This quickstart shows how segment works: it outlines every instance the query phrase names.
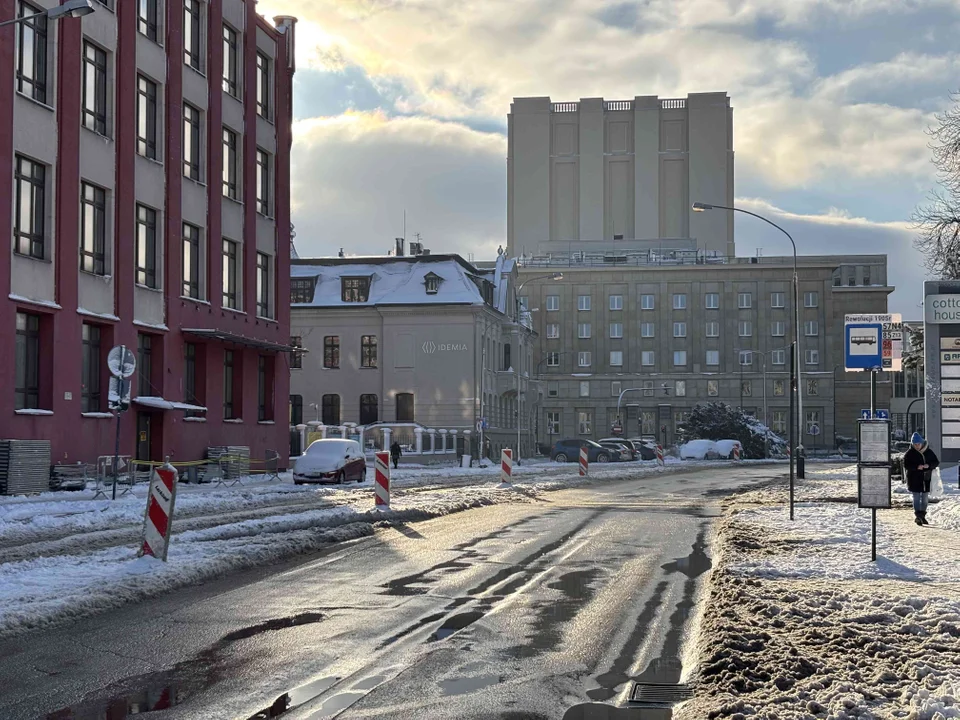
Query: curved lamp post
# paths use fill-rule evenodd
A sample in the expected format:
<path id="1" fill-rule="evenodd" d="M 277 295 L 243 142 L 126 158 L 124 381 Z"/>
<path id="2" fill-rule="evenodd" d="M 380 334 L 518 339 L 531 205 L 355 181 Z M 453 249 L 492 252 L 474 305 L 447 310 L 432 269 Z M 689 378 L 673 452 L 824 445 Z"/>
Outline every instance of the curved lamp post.
<path id="1" fill-rule="evenodd" d="M 29 22 L 36 18 L 44 16 L 51 20 L 57 20 L 67 17 L 78 18 L 92 13 L 96 10 L 91 0 L 66 0 L 63 4 L 40 12 L 9 20 L 0 23 L 0 27 L 21 23 Z"/>

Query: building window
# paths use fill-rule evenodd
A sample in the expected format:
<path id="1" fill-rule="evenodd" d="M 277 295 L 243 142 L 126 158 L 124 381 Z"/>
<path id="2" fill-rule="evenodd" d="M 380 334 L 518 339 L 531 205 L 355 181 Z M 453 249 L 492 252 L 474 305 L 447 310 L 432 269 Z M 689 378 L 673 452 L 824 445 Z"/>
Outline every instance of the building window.
<path id="1" fill-rule="evenodd" d="M 686 351 L 674 351 L 673 356 L 673 365 L 679 367 L 686 366 L 687 362 L 687 355 Z"/>
<path id="2" fill-rule="evenodd" d="M 611 381 L 611 397 L 620 397 L 622 390 L 622 381 Z"/>
<path id="3" fill-rule="evenodd" d="M 340 407 L 340 396 L 336 394 L 326 394 L 322 396 L 321 405 L 321 421 L 324 425 L 335 426 L 340 425 L 341 420 Z"/>
<path id="4" fill-rule="evenodd" d="M 399 423 L 415 423 L 415 399 L 413 393 L 396 393 L 396 421 Z"/>
<path id="5" fill-rule="evenodd" d="M 741 396 L 752 396 L 752 381 L 749 380 L 745 380 L 740 382 L 740 390 Z"/>
<path id="6" fill-rule="evenodd" d="M 138 380 L 138 396 L 144 397 L 153 396 L 152 385 L 152 336 L 140 333 L 138 336 L 138 352 L 137 367 L 136 371 Z"/>
<path id="7" fill-rule="evenodd" d="M 290 336 L 290 346 L 296 348 L 290 354 L 290 367 L 293 369 L 302 369 L 302 363 L 303 353 L 298 350 L 303 347 L 302 342 L 302 336 Z"/>
<path id="8" fill-rule="evenodd" d="M 771 364 L 776 365 L 785 365 L 785 349 L 778 349 L 771 351 Z"/>
<path id="9" fill-rule="evenodd" d="M 814 291 L 809 292 L 804 292 L 804 307 L 809 308 L 818 308 L 818 292 Z"/>
<path id="10" fill-rule="evenodd" d="M 610 351 L 610 365 L 613 366 L 619 367 L 623 365 L 623 351 Z"/>
<path id="11" fill-rule="evenodd" d="M 46 103 L 47 49 L 47 16 L 39 14 L 41 10 L 21 0 L 18 4 L 17 18 L 23 18 L 37 15 L 29 21 L 19 23 L 17 27 L 16 86 L 17 91 L 41 103 Z"/>
<path id="12" fill-rule="evenodd" d="M 720 363 L 719 358 L 719 350 L 706 350 L 706 365 L 711 366 L 719 366 Z"/>
<path id="13" fill-rule="evenodd" d="M 202 34 L 201 11 L 201 0 L 184 0 L 184 62 L 197 71 L 202 71 Z"/>
<path id="14" fill-rule="evenodd" d="M 184 399 L 185 403 L 198 406 L 202 405 L 197 392 L 197 345 L 193 343 L 184 343 Z M 198 416 L 200 411 L 187 411 L 186 416 Z"/>
<path id="15" fill-rule="evenodd" d="M 905 382 L 905 372 L 894 373 L 893 397 L 897 398 L 902 398 L 906 397 Z"/>
<path id="16" fill-rule="evenodd" d="M 136 244 L 136 283 L 151 288 L 157 288 L 156 267 L 156 232 L 157 228 L 156 211 L 151 208 L 137 204 Z"/>
<path id="17" fill-rule="evenodd" d="M 655 310 L 655 295 L 651 294 L 642 294 L 640 298 L 640 304 L 641 310 Z"/>
<path id="18" fill-rule="evenodd" d="M 686 322 L 675 322 L 673 325 L 673 336 L 676 338 L 685 338 L 687 335 L 687 326 Z"/>
<path id="19" fill-rule="evenodd" d="M 559 295 L 548 295 L 546 298 L 546 307 L 547 311 L 559 311 Z"/>
<path id="20" fill-rule="evenodd" d="M 783 435 L 787 429 L 787 411 L 781 410 L 774 410 L 772 413 L 772 421 L 771 428 L 773 432 L 779 435 Z"/>
<path id="21" fill-rule="evenodd" d="M 17 154 L 15 166 L 15 187 L 14 252 L 43 260 L 45 252 L 45 166 Z"/>
<path id="22" fill-rule="evenodd" d="M 785 323 L 782 321 L 774 321 L 771 325 L 771 336 L 776 337 L 781 337 L 785 336 Z"/>
<path id="23" fill-rule="evenodd" d="M 431 272 L 424 276 L 424 283 L 426 294 L 435 295 L 439 292 L 439 288 L 443 278 Z"/>
<path id="24" fill-rule="evenodd" d="M 315 278 L 293 278 L 291 281 L 291 303 L 310 303 L 313 301 L 315 288 Z"/>
<path id="25" fill-rule="evenodd" d="M 675 383 L 675 397 L 686 397 L 686 380 L 676 380 Z"/>
<path id="26" fill-rule="evenodd" d="M 502 363 L 501 370 L 506 371 L 511 369 L 511 345 L 508 343 L 503 345 Z"/>
<path id="27" fill-rule="evenodd" d="M 158 41 L 159 0 L 138 0 L 138 31 L 150 40 L 156 42 Z"/>
<path id="28" fill-rule="evenodd" d="M 326 369 L 339 369 L 340 365 L 340 341 L 339 336 L 324 336 L 324 354 L 323 367 Z"/>
<path id="29" fill-rule="evenodd" d="M 785 381 L 782 379 L 775 379 L 773 382 L 773 396 L 785 396 Z"/>
<path id="30" fill-rule="evenodd" d="M 623 324 L 618 322 L 616 323 L 609 323 L 609 337 L 612 339 L 619 339 L 623 337 Z"/>
<path id="31" fill-rule="evenodd" d="M 559 324 L 555 323 L 551 323 L 546 325 L 546 337 L 549 339 L 558 339 L 560 336 L 560 328 Z"/>
<path id="32" fill-rule="evenodd" d="M 137 152 L 141 155 L 150 159 L 157 160 L 157 84 L 142 75 L 138 75 L 137 121 Z"/>
<path id="33" fill-rule="evenodd" d="M 819 365 L 819 351 L 816 349 L 809 349 L 805 351 L 805 365 Z"/>
<path id="34" fill-rule="evenodd" d="M 869 286 L 872 284 L 871 277 L 871 266 L 864 266 L 862 275 L 863 275 L 863 286 Z"/>
<path id="35" fill-rule="evenodd" d="M 579 397 L 589 397 L 590 393 L 590 385 L 589 381 L 579 381 Z"/>
<path id="36" fill-rule="evenodd" d="M 644 366 L 651 366 L 655 365 L 655 355 L 654 351 L 643 351 L 641 354 L 641 364 Z"/>
<path id="37" fill-rule="evenodd" d="M 821 414 L 819 410 L 805 411 L 805 430 L 807 435 L 814 436 L 820 435 L 821 431 Z"/>
<path id="38" fill-rule="evenodd" d="M 183 131 L 183 160 L 184 164 L 183 171 L 184 176 L 197 181 L 201 180 L 201 114 L 200 110 L 184 102 L 183 109 L 184 126 Z"/>
<path id="39" fill-rule="evenodd" d="M 739 321 L 738 328 L 739 326 L 739 337 L 748 337 L 752 336 L 752 321 Z"/>
<path id="40" fill-rule="evenodd" d="M 38 315 L 18 312 L 16 316 L 15 360 L 15 409 L 34 409 L 39 408 L 39 367 L 40 363 L 39 344 L 39 333 L 40 319 Z"/>
<path id="41" fill-rule="evenodd" d="M 101 330 L 98 326 L 82 323 L 82 379 L 81 412 L 96 412 L 100 410 L 101 406 L 100 379 L 102 366 L 101 361 Z"/>
<path id="42" fill-rule="evenodd" d="M 182 230 L 183 234 L 182 279 L 182 292 L 183 296 L 195 299 L 201 299 L 200 286 L 200 228 L 184 222 Z"/>
<path id="43" fill-rule="evenodd" d="M 719 337 L 720 331 L 720 323 L 716 321 L 711 321 L 706 323 L 705 327 L 705 331 L 706 337 Z"/>
<path id="44" fill-rule="evenodd" d="M 804 324 L 804 328 L 805 336 L 818 336 L 818 321 L 806 321 Z"/>
<path id="45" fill-rule="evenodd" d="M 106 215 L 106 192 L 102 189 L 83 181 L 82 186 L 80 267 L 83 271 L 99 275 L 105 275 Z"/>
<path id="46" fill-rule="evenodd" d="M 560 363 L 560 352 L 547 352 L 547 367 L 559 367 Z"/>
<path id="47" fill-rule="evenodd" d="M 102 135 L 107 135 L 107 91 L 106 80 L 107 58 L 105 51 L 90 42 L 85 41 L 83 45 L 83 81 L 82 90 L 83 126 Z"/>
<path id="48" fill-rule="evenodd" d="M 687 305 L 687 298 L 686 294 L 673 294 L 673 310 L 679 310 L 686 309 Z"/>
<path id="49" fill-rule="evenodd" d="M 720 297 L 718 293 L 707 293 L 705 296 L 705 307 L 708 309 L 718 309 L 720 306 Z"/>
<path id="50" fill-rule="evenodd" d="M 361 338 L 361 367 L 366 368 L 377 368 L 377 355 L 378 343 L 377 336 L 373 335 L 363 335 Z"/>
<path id="51" fill-rule="evenodd" d="M 341 294 L 343 302 L 367 302 L 369 297 L 370 281 L 370 277 L 343 277 L 341 280 Z"/>
<path id="52" fill-rule="evenodd" d="M 739 353 L 739 364 L 742 366 L 748 366 L 752 365 L 753 357 L 753 352 L 749 350 L 741 350 Z"/>
<path id="53" fill-rule="evenodd" d="M 559 396 L 559 382 L 555 381 L 550 381 L 548 384 L 548 397 L 554 398 Z"/>
<path id="54" fill-rule="evenodd" d="M 223 379 L 223 419 L 232 419 L 236 417 L 234 403 L 234 361 L 235 363 L 234 351 L 225 349 L 224 354 Z"/>
<path id="55" fill-rule="evenodd" d="M 587 295 L 579 295 L 578 298 L 578 311 L 589 311 L 591 308 L 591 296 Z"/>
<path id="56" fill-rule="evenodd" d="M 906 397 L 913 398 L 919 398 L 924 397 L 924 387 L 919 370 L 909 368 L 902 373 L 906 375 Z"/>
<path id="57" fill-rule="evenodd" d="M 592 433 L 592 413 L 585 411 L 578 411 L 578 432 L 582 435 L 588 435 Z"/>
<path id="58" fill-rule="evenodd" d="M 842 286 L 842 274 L 840 268 L 834 271 L 832 279 L 833 281 L 832 283 L 833 287 L 838 287 Z"/>
<path id="59" fill-rule="evenodd" d="M 609 298 L 609 309 L 613 311 L 618 311 L 623 309 L 623 295 L 610 295 Z"/>
<path id="60" fill-rule="evenodd" d="M 239 298 L 237 284 L 237 243 L 224 239 L 222 243 L 222 302 L 223 306 L 234 310 L 239 309 Z"/>
<path id="61" fill-rule="evenodd" d="M 561 426 L 561 413 L 558 411 L 548 411 L 546 415 L 547 419 L 546 423 L 548 435 L 559 435 Z"/>
<path id="62" fill-rule="evenodd" d="M 748 309 L 752 307 L 752 293 L 748 292 L 740 292 L 738 295 L 738 307 L 741 309 Z"/>
<path id="63" fill-rule="evenodd" d="M 295 426 L 303 424 L 303 399 L 302 395 L 289 395 L 290 405 L 290 416 L 289 421 L 290 425 Z"/>
<path id="64" fill-rule="evenodd" d="M 223 160 L 223 196 L 235 200 L 239 200 L 237 150 L 237 133 L 225 127 L 222 130 Z"/>
<path id="65" fill-rule="evenodd" d="M 271 419 L 272 402 L 270 402 L 270 389 L 269 385 L 272 378 L 272 374 L 268 357 L 263 355 L 258 355 L 258 421 L 266 421 Z"/>
<path id="66" fill-rule="evenodd" d="M 257 309 L 257 315 L 262 318 L 271 319 L 270 308 L 271 286 L 270 280 L 271 276 L 270 269 L 270 256 L 264 253 L 257 252 L 257 283 L 256 287 Z"/>
<path id="67" fill-rule="evenodd" d="M 589 339 L 591 336 L 591 323 L 578 323 L 578 338 L 583 339 Z"/>
<path id="68" fill-rule="evenodd" d="M 809 396 L 815 396 L 819 394 L 819 384 L 818 379 L 808 378 L 806 381 L 806 394 Z"/>
<path id="69" fill-rule="evenodd" d="M 375 423 L 379 421 L 378 408 L 378 396 L 375 394 L 362 394 L 360 397 L 360 406 L 359 425 L 367 425 Z"/>
<path id="70" fill-rule="evenodd" d="M 772 292 L 771 295 L 771 307 L 781 309 L 785 307 L 785 293 L 781 292 Z"/>
<path id="71" fill-rule="evenodd" d="M 237 31 L 225 24 L 223 24 L 223 91 L 236 98 L 240 97 L 238 82 L 239 78 L 238 47 Z"/>
<path id="72" fill-rule="evenodd" d="M 655 323 L 641 323 L 640 327 L 641 331 L 641 338 L 651 338 L 655 336 Z"/>
<path id="73" fill-rule="evenodd" d="M 271 102 L 271 60 L 261 52 L 257 52 L 257 79 L 256 92 L 257 114 L 264 119 L 270 120 Z"/>
<path id="74" fill-rule="evenodd" d="M 578 352 L 578 367 L 584 368 L 585 367 L 590 367 L 591 363 L 591 352 L 587 351 Z"/>
<path id="75" fill-rule="evenodd" d="M 715 397 L 719 396 L 719 380 L 712 379 L 707 381 L 707 395 L 710 397 Z"/>

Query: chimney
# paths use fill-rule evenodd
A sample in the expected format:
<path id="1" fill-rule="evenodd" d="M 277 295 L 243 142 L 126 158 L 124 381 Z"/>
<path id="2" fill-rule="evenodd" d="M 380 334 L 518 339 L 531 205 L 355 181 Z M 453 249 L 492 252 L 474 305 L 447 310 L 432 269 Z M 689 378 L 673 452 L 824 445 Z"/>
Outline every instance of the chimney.
<path id="1" fill-rule="evenodd" d="M 395 238 L 395 256 L 400 257 L 404 257 L 404 238 Z"/>
<path id="2" fill-rule="evenodd" d="M 295 72 L 296 67 L 295 62 L 295 26 L 297 22 L 297 18 L 292 16 L 281 15 L 273 17 L 278 33 L 287 35 L 287 48 L 288 52 L 287 61 L 287 67 L 291 72 Z"/>

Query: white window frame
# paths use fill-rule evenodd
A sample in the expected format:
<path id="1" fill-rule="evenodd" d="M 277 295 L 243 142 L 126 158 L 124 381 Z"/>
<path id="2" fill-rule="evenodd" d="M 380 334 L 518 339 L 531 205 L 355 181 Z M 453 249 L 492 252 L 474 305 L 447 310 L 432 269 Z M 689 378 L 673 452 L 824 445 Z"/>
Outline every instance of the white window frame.
<path id="1" fill-rule="evenodd" d="M 614 322 L 609 324 L 609 337 L 612 339 L 621 339 L 623 336 L 623 323 L 619 322 Z"/>
<path id="2" fill-rule="evenodd" d="M 771 308 L 777 309 L 781 309 L 785 308 L 785 292 L 771 292 Z"/>
<path id="3" fill-rule="evenodd" d="M 640 300 L 640 310 L 655 310 L 655 295 L 651 294 L 642 294 Z"/>
<path id="4" fill-rule="evenodd" d="M 819 305 L 819 293 L 816 291 L 808 291 L 804 293 L 804 308 L 817 308 Z"/>
<path id="5" fill-rule="evenodd" d="M 752 366 L 753 362 L 753 357 L 754 353 L 750 350 L 741 350 L 739 353 L 739 364 L 744 367 Z"/>
<path id="6" fill-rule="evenodd" d="M 591 311 L 591 295 L 578 295 L 578 311 Z"/>
<path id="7" fill-rule="evenodd" d="M 712 367 L 716 367 L 720 365 L 720 354 L 719 350 L 707 350 L 705 358 L 705 365 Z M 715 359 L 715 362 L 711 362 L 711 359 Z"/>
<path id="8" fill-rule="evenodd" d="M 641 338 L 651 338 L 655 337 L 655 323 L 641 323 L 640 327 L 641 333 Z M 646 332 L 649 328 L 649 334 Z"/>
<path id="9" fill-rule="evenodd" d="M 546 298 L 546 311 L 559 311 L 560 302 L 559 301 L 560 299 L 558 295 L 547 295 Z"/>
<path id="10" fill-rule="evenodd" d="M 647 367 L 655 365 L 655 351 L 642 351 L 641 356 L 641 365 Z"/>
<path id="11" fill-rule="evenodd" d="M 715 338 L 720 336 L 720 323 L 717 321 L 710 321 L 705 324 L 705 337 L 711 337 Z"/>
<path id="12" fill-rule="evenodd" d="M 586 367 L 590 367 L 592 359 L 590 351 L 578 351 L 578 367 L 584 368 Z"/>
<path id="13" fill-rule="evenodd" d="M 752 309 L 752 292 L 738 292 L 738 309 Z"/>
<path id="14" fill-rule="evenodd" d="M 809 365 L 814 366 L 820 364 L 819 355 L 819 349 L 806 349 L 805 352 L 805 365 Z"/>
<path id="15" fill-rule="evenodd" d="M 549 410 L 547 413 L 547 420 L 546 422 L 548 435 L 555 436 L 560 435 L 561 421 L 562 414 L 561 411 L 553 410 Z"/>
<path id="16" fill-rule="evenodd" d="M 579 435 L 588 435 L 592 434 L 592 413 L 588 411 L 578 411 L 578 425 Z"/>
<path id="17" fill-rule="evenodd" d="M 674 310 L 683 310 L 687 309 L 687 295 L 684 293 L 674 293 L 672 297 L 672 306 Z"/>
<path id="18" fill-rule="evenodd" d="M 719 309 L 720 305 L 720 297 L 719 293 L 706 293 L 704 297 L 705 299 L 705 309 Z"/>
<path id="19" fill-rule="evenodd" d="M 675 350 L 673 353 L 673 365 L 676 367 L 686 367 L 687 363 L 687 350 Z"/>
<path id="20" fill-rule="evenodd" d="M 560 367 L 560 352 L 549 352 L 547 355 L 547 367 Z"/>
<path id="21" fill-rule="evenodd" d="M 547 339 L 558 339 L 560 336 L 560 327 L 559 323 L 548 323 L 546 327 L 546 335 Z"/>
<path id="22" fill-rule="evenodd" d="M 623 309 L 623 295 L 609 295 L 609 310 L 614 311 L 618 311 Z"/>
<path id="23" fill-rule="evenodd" d="M 578 339 L 587 339 L 591 338 L 592 329 L 591 327 L 591 323 L 587 322 L 588 323 L 578 323 Z"/>
<path id="24" fill-rule="evenodd" d="M 771 323 L 771 337 L 785 337 L 785 321 L 775 321 Z"/>
<path id="25" fill-rule="evenodd" d="M 678 338 L 683 338 L 687 337 L 687 322 L 673 322 L 673 337 Z"/>
<path id="26" fill-rule="evenodd" d="M 818 321 L 814 320 L 805 321 L 804 326 L 804 335 L 807 337 L 817 337 L 819 334 L 819 325 Z"/>
<path id="27" fill-rule="evenodd" d="M 785 357 L 786 349 L 777 349 L 772 351 L 771 352 L 771 365 L 785 365 Z"/>
<path id="28" fill-rule="evenodd" d="M 610 365 L 616 367 L 623 367 L 623 351 L 619 350 L 610 351 Z"/>
<path id="29" fill-rule="evenodd" d="M 752 337 L 752 321 L 748 320 L 742 320 L 738 322 L 738 333 L 739 337 Z"/>

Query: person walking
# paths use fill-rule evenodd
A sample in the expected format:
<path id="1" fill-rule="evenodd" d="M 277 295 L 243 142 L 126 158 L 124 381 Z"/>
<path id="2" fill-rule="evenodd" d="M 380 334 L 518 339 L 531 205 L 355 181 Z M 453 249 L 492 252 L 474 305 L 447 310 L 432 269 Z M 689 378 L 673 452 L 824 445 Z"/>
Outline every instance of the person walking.
<path id="1" fill-rule="evenodd" d="M 911 439 L 912 447 L 904 453 L 903 464 L 906 475 L 908 490 L 912 493 L 916 524 L 920 526 L 929 525 L 926 515 L 933 471 L 939 466 L 940 462 L 936 454 L 928 445 L 920 433 L 915 431 Z"/>
<path id="2" fill-rule="evenodd" d="M 390 453 L 394 468 L 397 469 L 398 467 L 399 460 L 402 455 L 402 449 L 398 441 L 394 440 L 390 447 Z"/>

